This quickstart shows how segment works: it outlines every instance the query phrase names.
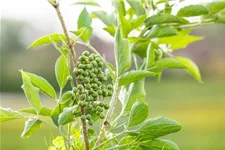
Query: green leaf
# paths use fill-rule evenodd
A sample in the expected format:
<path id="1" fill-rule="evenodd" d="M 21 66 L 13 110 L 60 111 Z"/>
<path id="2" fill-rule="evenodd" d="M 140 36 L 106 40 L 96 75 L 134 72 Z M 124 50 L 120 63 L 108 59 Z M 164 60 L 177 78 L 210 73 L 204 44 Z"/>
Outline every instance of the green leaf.
<path id="1" fill-rule="evenodd" d="M 132 25 L 130 21 L 126 19 L 123 15 L 120 15 L 121 27 L 123 34 L 123 38 L 126 38 L 128 35 L 132 30 Z"/>
<path id="2" fill-rule="evenodd" d="M 148 46 L 147 50 L 146 63 L 146 69 L 149 68 L 154 65 L 156 56 L 155 55 L 154 47 L 152 43 L 151 42 Z"/>
<path id="3" fill-rule="evenodd" d="M 175 16 L 168 14 L 158 14 L 153 16 L 152 16 L 149 18 L 145 20 L 146 27 L 147 26 L 151 26 L 157 24 L 171 24 L 171 23 L 175 24 L 179 24 L 186 23 L 185 21 L 176 16 Z"/>
<path id="4" fill-rule="evenodd" d="M 163 68 L 161 69 L 168 68 L 185 68 L 185 65 L 181 62 L 178 60 L 174 58 L 165 58 L 158 60 L 155 64 L 153 68 L 161 68 L 159 69 Z"/>
<path id="5" fill-rule="evenodd" d="M 63 104 L 67 103 L 69 101 L 74 100 L 75 96 L 73 92 L 74 91 L 68 91 L 66 92 L 62 95 L 62 97 L 60 103 Z"/>
<path id="6" fill-rule="evenodd" d="M 117 24 L 117 22 L 115 14 L 112 13 L 108 14 L 107 12 L 103 11 L 94 11 L 93 14 L 94 15 L 98 17 L 106 26 L 112 26 Z"/>
<path id="7" fill-rule="evenodd" d="M 122 38 L 122 36 L 120 27 L 120 25 L 117 29 L 115 37 L 115 45 L 114 50 L 116 62 L 117 72 L 117 76 L 119 76 L 130 68 L 131 64 L 131 52 L 129 50 L 129 44 L 127 40 Z"/>
<path id="8" fill-rule="evenodd" d="M 184 48 L 190 44 L 197 41 L 201 40 L 205 37 L 195 36 L 188 35 L 190 31 L 188 30 L 183 30 L 185 31 L 181 31 L 178 35 L 167 37 L 159 38 L 158 43 L 161 44 L 169 44 L 171 49 L 174 50 L 175 50 L 179 49 Z"/>
<path id="9" fill-rule="evenodd" d="M 216 18 L 216 23 L 225 23 L 225 15 L 217 15 Z"/>
<path id="10" fill-rule="evenodd" d="M 88 12 L 87 11 L 85 7 L 84 8 L 80 14 L 78 20 L 77 24 L 78 28 L 79 29 L 83 27 L 91 27 L 92 19 Z"/>
<path id="11" fill-rule="evenodd" d="M 59 115 L 58 120 L 58 125 L 61 126 L 66 124 L 74 120 L 74 113 L 73 113 L 77 108 L 79 106 L 76 105 L 72 107 L 67 107 L 63 109 L 63 112 Z"/>
<path id="12" fill-rule="evenodd" d="M 131 50 L 133 50 L 131 51 L 138 55 L 142 58 L 146 57 L 146 53 L 148 46 L 150 42 L 150 40 L 146 41 L 139 41 L 134 44 Z"/>
<path id="13" fill-rule="evenodd" d="M 52 43 L 50 39 L 52 39 L 54 42 L 59 43 L 57 42 L 62 42 L 62 38 L 64 40 L 66 40 L 66 38 L 65 34 L 59 33 L 53 33 L 55 34 L 50 34 L 42 37 L 33 42 L 28 48 L 31 48 L 43 45 L 50 44 Z"/>
<path id="14" fill-rule="evenodd" d="M 43 77 L 30 73 L 26 72 L 22 72 L 25 74 L 30 77 L 32 83 L 35 87 L 39 88 L 42 93 L 48 96 L 54 100 L 58 99 L 57 98 L 56 93 L 54 89 L 50 83 L 45 79 Z"/>
<path id="15" fill-rule="evenodd" d="M 223 1 L 219 1 L 217 2 L 212 2 L 206 5 L 207 8 L 211 14 L 215 14 L 219 12 L 224 9 L 225 9 L 225 2 Z"/>
<path id="16" fill-rule="evenodd" d="M 118 148 L 118 150 L 130 149 L 134 148 L 132 149 L 135 149 L 137 145 L 134 143 L 135 144 L 124 146 L 126 145 L 124 144 L 129 144 L 133 143 L 136 139 L 135 137 L 131 136 L 125 136 L 127 137 L 123 137 L 120 141 L 118 145 L 118 146 L 122 145 L 120 146 L 124 145 L 123 147 Z"/>
<path id="17" fill-rule="evenodd" d="M 131 7 L 132 8 L 133 8 L 137 15 L 138 16 L 145 15 L 145 10 L 140 1 L 136 0 L 127 0 L 127 1 Z"/>
<path id="18" fill-rule="evenodd" d="M 112 36 L 114 36 L 116 31 L 115 27 L 113 26 L 108 26 L 102 29 L 106 31 Z"/>
<path id="19" fill-rule="evenodd" d="M 66 56 L 61 55 L 57 60 L 55 66 L 55 73 L 57 81 L 61 89 L 63 89 L 65 86 L 67 82 L 67 78 L 69 75 L 69 69 L 66 58 L 64 57 Z"/>
<path id="20" fill-rule="evenodd" d="M 154 76 L 157 74 L 149 71 L 141 70 L 132 70 L 130 71 L 125 73 L 119 77 L 119 86 L 127 85 L 138 80 L 140 80 L 148 76 Z"/>
<path id="21" fill-rule="evenodd" d="M 182 63 L 190 74 L 196 79 L 200 82 L 202 82 L 200 72 L 198 67 L 193 61 L 188 58 L 184 57 L 176 56 L 175 59 Z"/>
<path id="22" fill-rule="evenodd" d="M 132 29 L 136 29 L 137 28 L 143 24 L 146 18 L 146 15 L 141 15 L 143 16 L 138 16 L 138 17 L 131 21 L 132 27 Z"/>
<path id="23" fill-rule="evenodd" d="M 115 8 L 117 14 L 118 13 L 120 15 L 121 15 L 125 16 L 126 14 L 125 6 L 124 1 L 125 0 L 113 0 L 112 3 Z"/>
<path id="24" fill-rule="evenodd" d="M 29 138 L 32 133 L 39 129 L 42 122 L 43 121 L 41 121 L 37 118 L 31 118 L 26 121 L 24 129 L 21 136 L 23 138 Z"/>
<path id="25" fill-rule="evenodd" d="M 180 150 L 178 146 L 177 147 L 176 143 L 172 142 L 172 141 L 160 139 L 156 139 L 156 140 L 149 141 L 144 143 L 140 145 L 143 149 L 162 150 Z"/>
<path id="26" fill-rule="evenodd" d="M 175 121 L 164 117 L 155 117 L 157 118 L 149 119 L 146 121 L 144 123 L 138 130 L 139 131 L 138 138 L 143 141 L 144 140 L 149 140 L 153 139 L 170 134 L 171 133 L 177 132 L 181 130 L 182 128 L 182 126 Z"/>
<path id="27" fill-rule="evenodd" d="M 177 16 L 184 17 L 190 17 L 204 15 L 209 14 L 209 12 L 207 8 L 202 5 L 188 5 L 190 6 L 186 6 L 182 8 L 178 11 Z"/>
<path id="28" fill-rule="evenodd" d="M 160 37 L 167 37 L 177 35 L 177 30 L 171 27 L 164 26 L 160 26 L 156 25 L 157 26 L 153 26 L 153 27 L 150 31 L 150 33 L 149 31 L 145 37 L 147 39 L 155 38 Z"/>
<path id="29" fill-rule="evenodd" d="M 41 105 L 39 93 L 39 88 L 37 88 L 34 86 L 33 85 L 31 81 L 31 79 L 26 73 L 21 70 L 20 70 L 22 77 L 23 81 L 23 85 L 20 87 L 23 89 L 28 101 L 33 108 L 34 108 L 37 113 L 39 113 L 41 109 Z"/>
<path id="30" fill-rule="evenodd" d="M 0 122 L 2 122 L 15 119 L 23 118 L 23 115 L 16 111 L 14 111 L 10 108 L 4 108 L 0 107 Z"/>
<path id="31" fill-rule="evenodd" d="M 148 116 L 148 105 L 146 103 L 142 102 L 137 102 L 134 104 L 133 105 L 131 109 L 131 114 L 130 112 L 128 127 L 135 126 L 143 122 Z"/>
<path id="32" fill-rule="evenodd" d="M 51 114 L 52 110 L 50 108 L 42 106 L 41 111 L 40 109 L 39 115 L 46 116 L 51 116 Z M 26 109 L 21 109 L 20 112 L 23 112 L 32 114 L 36 114 L 35 110 L 32 108 L 24 108 Z"/>
<path id="33" fill-rule="evenodd" d="M 80 28 L 76 31 L 70 31 L 77 36 L 81 36 L 79 37 L 86 42 L 88 42 L 90 39 L 92 32 L 92 28 L 90 27 L 82 27 Z"/>
<path id="34" fill-rule="evenodd" d="M 129 113 L 134 103 L 141 100 L 145 98 L 146 94 L 145 89 L 145 79 L 140 79 L 142 80 L 139 80 L 135 82 L 130 84 L 128 94 L 129 92 L 129 94 L 126 101 L 125 108 L 125 112 L 128 113 Z"/>
<path id="35" fill-rule="evenodd" d="M 101 7 L 98 3 L 91 0 L 85 1 L 81 0 L 76 2 L 72 5 L 83 5 L 94 6 Z"/>

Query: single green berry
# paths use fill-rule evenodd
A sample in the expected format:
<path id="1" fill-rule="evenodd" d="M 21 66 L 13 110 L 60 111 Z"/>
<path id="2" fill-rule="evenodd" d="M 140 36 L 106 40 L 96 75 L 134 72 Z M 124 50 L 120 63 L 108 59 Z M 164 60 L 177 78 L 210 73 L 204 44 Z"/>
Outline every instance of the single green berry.
<path id="1" fill-rule="evenodd" d="M 112 96 L 113 92 L 111 90 L 109 91 L 108 92 L 108 96 Z"/>
<path id="2" fill-rule="evenodd" d="M 89 91 L 90 94 L 93 94 L 95 91 L 91 88 Z"/>
<path id="3" fill-rule="evenodd" d="M 91 64 L 87 64 L 86 67 L 86 69 L 91 69 L 92 67 L 92 65 Z"/>
<path id="4" fill-rule="evenodd" d="M 92 88 L 95 89 L 99 88 L 98 87 L 98 86 L 95 82 L 93 85 L 92 83 Z"/>
<path id="5" fill-rule="evenodd" d="M 92 118 L 93 117 L 89 114 L 87 114 L 86 117 L 87 120 L 91 120 Z"/>
<path id="6" fill-rule="evenodd" d="M 99 61 L 101 62 L 98 62 L 98 67 L 102 68 L 104 66 L 103 62 Z"/>
<path id="7" fill-rule="evenodd" d="M 98 97 L 98 93 L 97 92 L 93 92 L 92 96 L 95 98 Z"/>
<path id="8" fill-rule="evenodd" d="M 98 105 L 101 107 L 104 107 L 104 103 L 102 102 L 101 101 Z"/>
<path id="9" fill-rule="evenodd" d="M 80 107 L 83 107 L 83 101 L 79 101 L 78 104 Z"/>
<path id="10" fill-rule="evenodd" d="M 81 62 L 87 59 L 87 57 L 83 56 L 81 56 L 77 59 Z"/>
<path id="11" fill-rule="evenodd" d="M 104 104 L 104 107 L 106 110 L 109 109 L 109 105 L 108 104 Z"/>
<path id="12" fill-rule="evenodd" d="M 101 59 L 98 57 L 96 57 L 95 60 L 97 62 L 101 62 Z"/>
<path id="13" fill-rule="evenodd" d="M 90 73 L 90 77 L 93 78 L 97 76 L 93 73 Z"/>
<path id="14" fill-rule="evenodd" d="M 84 100 L 85 98 L 86 100 L 86 96 L 87 95 L 84 94 L 80 95 L 80 98 Z"/>
<path id="15" fill-rule="evenodd" d="M 85 88 L 87 89 L 90 89 L 91 87 L 91 85 L 89 84 L 85 84 Z"/>
<path id="16" fill-rule="evenodd" d="M 97 91 L 99 95 L 102 95 L 103 94 L 102 90 L 99 90 Z"/>
<path id="17" fill-rule="evenodd" d="M 99 70 L 96 68 L 94 68 L 94 73 L 97 74 L 99 73 Z"/>
<path id="18" fill-rule="evenodd" d="M 110 83 L 108 86 L 107 84 L 107 89 L 112 90 L 113 88 L 113 87 Z"/>
<path id="19" fill-rule="evenodd" d="M 83 90 L 84 86 L 83 88 L 83 85 L 80 84 L 76 87 L 80 90 Z"/>
<path id="20" fill-rule="evenodd" d="M 103 82 L 99 81 L 97 82 L 98 86 L 101 86 L 103 84 L 101 83 Z"/>
<path id="21" fill-rule="evenodd" d="M 76 93 L 78 92 L 78 88 L 76 87 L 73 88 L 73 93 L 77 94 Z"/>
<path id="22" fill-rule="evenodd" d="M 82 74 L 85 78 L 86 77 L 88 76 L 88 72 L 87 71 L 83 71 Z"/>
<path id="23" fill-rule="evenodd" d="M 76 76 L 78 73 L 78 68 L 74 68 L 73 72 Z"/>
<path id="24" fill-rule="evenodd" d="M 89 125 L 93 125 L 93 121 L 91 120 L 89 120 L 88 123 Z"/>
<path id="25" fill-rule="evenodd" d="M 88 51 L 84 51 L 82 54 L 82 55 L 89 56 L 89 52 Z"/>
<path id="26" fill-rule="evenodd" d="M 83 69 L 87 66 L 83 64 L 80 64 L 79 63 L 78 68 Z"/>
<path id="27" fill-rule="evenodd" d="M 88 61 L 93 61 L 94 60 L 94 56 L 90 55 L 88 59 L 90 60 Z"/>
<path id="28" fill-rule="evenodd" d="M 102 113 L 98 116 L 102 119 L 106 118 L 104 117 L 106 116 Z"/>
<path id="29" fill-rule="evenodd" d="M 99 66 L 97 65 L 99 64 L 95 61 L 91 61 L 91 64 L 95 67 Z"/>
<path id="30" fill-rule="evenodd" d="M 86 120 L 86 116 L 84 115 L 82 115 L 81 118 L 81 120 L 84 120 L 82 121 Z"/>
<path id="31" fill-rule="evenodd" d="M 72 76 L 68 76 L 67 79 L 67 81 L 72 81 L 73 80 Z"/>
<path id="32" fill-rule="evenodd" d="M 90 83 L 90 78 L 89 77 L 85 77 L 84 79 L 84 83 L 87 83 L 85 84 Z"/>
<path id="33" fill-rule="evenodd" d="M 94 78 L 92 81 L 95 83 L 97 83 L 99 81 L 98 78 Z"/>
<path id="34" fill-rule="evenodd" d="M 85 71 L 83 69 L 78 69 L 78 74 L 81 74 Z"/>
<path id="35" fill-rule="evenodd" d="M 81 75 L 79 75 L 78 78 L 79 81 L 81 81 L 85 78 Z"/>
<path id="36" fill-rule="evenodd" d="M 104 82 L 107 81 L 107 77 L 105 77 L 101 80 Z"/>
<path id="37" fill-rule="evenodd" d="M 102 107 L 98 106 L 97 106 L 96 110 L 99 112 L 103 112 L 104 111 Z"/>

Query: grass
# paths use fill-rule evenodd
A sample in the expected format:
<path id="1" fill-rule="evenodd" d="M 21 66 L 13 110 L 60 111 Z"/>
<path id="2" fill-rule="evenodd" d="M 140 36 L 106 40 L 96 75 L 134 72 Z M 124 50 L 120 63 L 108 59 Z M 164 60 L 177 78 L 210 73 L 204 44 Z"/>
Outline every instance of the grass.
<path id="1" fill-rule="evenodd" d="M 224 150 L 225 148 L 224 142 L 225 136 L 225 80 L 209 80 L 205 81 L 205 84 L 200 84 L 193 81 L 177 79 L 178 80 L 167 80 L 163 81 L 159 84 L 151 81 L 146 83 L 147 93 L 146 99 L 150 107 L 150 117 L 165 116 L 176 120 L 184 126 L 181 132 L 164 137 L 175 141 L 179 145 L 181 150 Z M 28 139 L 21 139 L 20 135 L 23 129 L 24 120 L 14 120 L 14 121 L 3 123 L 1 125 L 1 150 L 28 150 L 32 147 L 32 150 L 38 150 L 47 149 L 45 145 L 45 136 L 49 145 L 50 140 L 50 130 L 47 126 L 43 125 L 41 130 L 35 133 Z M 23 108 L 25 100 L 21 101 L 19 100 L 15 104 L 15 100 L 11 101 L 2 101 L 2 107 L 9 107 L 14 106 L 18 103 L 17 107 Z M 17 95 L 11 95 L 10 99 L 17 98 Z"/>

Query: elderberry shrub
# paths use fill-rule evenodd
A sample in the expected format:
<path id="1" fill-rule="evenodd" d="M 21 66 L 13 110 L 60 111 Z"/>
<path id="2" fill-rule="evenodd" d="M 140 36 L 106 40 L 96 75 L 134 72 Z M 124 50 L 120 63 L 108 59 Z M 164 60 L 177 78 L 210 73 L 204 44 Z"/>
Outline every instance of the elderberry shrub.
<path id="1" fill-rule="evenodd" d="M 113 86 L 110 84 L 106 86 L 106 85 L 103 83 L 107 81 L 107 78 L 105 74 L 102 70 L 102 69 L 104 65 L 99 56 L 94 54 L 90 55 L 88 51 L 84 51 L 80 57 L 78 58 L 77 65 L 73 72 L 77 81 L 78 81 L 78 86 L 74 87 L 73 91 L 76 96 L 76 99 L 78 99 L 78 105 L 80 108 L 79 112 L 76 112 L 75 115 L 80 115 L 81 120 L 85 121 L 86 120 L 87 120 L 89 125 L 93 125 L 94 119 L 94 117 L 98 116 L 101 120 L 105 118 L 104 111 L 105 110 L 109 109 L 109 105 L 103 102 L 104 98 L 112 96 L 113 90 Z"/>

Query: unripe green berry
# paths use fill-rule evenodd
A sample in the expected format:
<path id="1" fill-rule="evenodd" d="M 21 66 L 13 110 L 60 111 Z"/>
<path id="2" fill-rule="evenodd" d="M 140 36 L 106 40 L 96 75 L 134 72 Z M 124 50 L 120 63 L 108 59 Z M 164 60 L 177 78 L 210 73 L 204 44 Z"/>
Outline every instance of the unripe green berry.
<path id="1" fill-rule="evenodd" d="M 109 105 L 108 104 L 104 104 L 104 108 L 107 109 L 109 109 Z"/>
<path id="2" fill-rule="evenodd" d="M 98 106 L 97 106 L 96 110 L 99 112 L 103 112 L 104 111 L 102 107 Z"/>
<path id="3" fill-rule="evenodd" d="M 112 91 L 108 91 L 108 96 L 112 96 L 113 92 Z"/>
<path id="4" fill-rule="evenodd" d="M 96 68 L 94 68 L 94 73 L 97 74 L 99 73 L 99 70 Z"/>
<path id="5" fill-rule="evenodd" d="M 89 77 L 85 77 L 84 79 L 84 83 L 90 83 L 90 78 Z"/>
<path id="6" fill-rule="evenodd" d="M 93 125 L 93 121 L 91 120 L 89 120 L 88 123 L 89 125 Z"/>
<path id="7" fill-rule="evenodd" d="M 82 74 L 85 78 L 86 77 L 88 76 L 88 72 L 87 71 L 83 71 Z"/>
<path id="8" fill-rule="evenodd" d="M 99 88 L 98 87 L 98 86 L 95 82 L 93 85 L 92 83 L 92 88 L 95 89 Z"/>
<path id="9" fill-rule="evenodd" d="M 99 66 L 97 65 L 99 64 L 95 61 L 92 61 L 91 64 L 95 67 Z"/>
<path id="10" fill-rule="evenodd" d="M 98 97 L 98 93 L 97 92 L 93 92 L 92 96 L 95 98 Z"/>
<path id="11" fill-rule="evenodd" d="M 80 90 L 83 90 L 84 86 L 83 88 L 83 85 L 80 84 L 76 87 Z"/>
<path id="12" fill-rule="evenodd" d="M 89 52 L 88 51 L 84 51 L 82 54 L 82 55 L 87 56 L 89 56 Z"/>
<path id="13" fill-rule="evenodd" d="M 93 117 L 89 114 L 87 114 L 86 117 L 87 120 L 91 120 L 92 118 Z"/>
<path id="14" fill-rule="evenodd" d="M 106 118 L 104 117 L 106 116 L 102 113 L 98 116 L 102 119 Z"/>
<path id="15" fill-rule="evenodd" d="M 112 90 L 113 88 L 113 87 L 110 83 L 107 87 L 107 89 Z"/>
<path id="16" fill-rule="evenodd" d="M 98 56 L 97 58 L 96 56 L 95 61 L 99 63 L 100 61 L 101 63 L 101 60 Z"/>
<path id="17" fill-rule="evenodd" d="M 99 95 L 102 95 L 103 94 L 102 90 L 99 90 L 97 91 Z"/>
<path id="18" fill-rule="evenodd" d="M 93 73 L 90 73 L 90 77 L 93 78 L 97 76 Z"/>
<path id="19" fill-rule="evenodd" d="M 79 68 L 78 70 L 78 68 L 74 68 L 73 72 L 76 76 L 78 73 Z"/>
<path id="20" fill-rule="evenodd" d="M 78 78 L 79 81 L 81 81 L 85 78 L 81 75 L 79 75 Z"/>
<path id="21" fill-rule="evenodd" d="M 78 88 L 76 87 L 73 88 L 73 93 L 77 93 L 78 92 Z"/>
<path id="22" fill-rule="evenodd" d="M 83 69 L 87 66 L 83 64 L 79 64 L 78 67 L 79 69 Z"/>
<path id="23" fill-rule="evenodd" d="M 101 62 L 98 62 L 98 67 L 102 68 L 104 66 L 103 62 L 99 61 Z"/>
<path id="24" fill-rule="evenodd" d="M 85 84 L 85 88 L 87 89 L 90 89 L 91 87 L 91 85 L 89 84 Z"/>
<path id="25" fill-rule="evenodd" d="M 95 83 L 97 83 L 99 81 L 98 78 L 94 78 L 93 81 Z"/>
<path id="26" fill-rule="evenodd" d="M 91 64 L 87 64 L 86 67 L 86 69 L 91 69 L 92 67 L 92 65 Z"/>
<path id="27" fill-rule="evenodd" d="M 89 92 L 91 94 L 93 94 L 95 91 L 92 89 L 90 89 Z"/>
<path id="28" fill-rule="evenodd" d="M 81 74 L 85 71 L 83 69 L 78 69 L 78 74 Z"/>
<path id="29" fill-rule="evenodd" d="M 81 120 L 84 120 L 82 121 L 86 120 L 86 116 L 84 115 L 82 115 L 81 118 Z"/>
<path id="30" fill-rule="evenodd" d="M 72 81 L 73 80 L 72 76 L 68 76 L 67 79 L 67 81 Z"/>
<path id="31" fill-rule="evenodd" d="M 78 104 L 80 107 L 83 107 L 83 101 L 79 101 Z"/>
<path id="32" fill-rule="evenodd" d="M 101 107 L 104 107 L 104 103 L 102 102 L 101 101 L 98 105 Z"/>
<path id="33" fill-rule="evenodd" d="M 83 56 L 81 56 L 77 59 L 81 62 L 87 59 L 87 57 Z"/>
<path id="34" fill-rule="evenodd" d="M 80 98 L 84 100 L 85 98 L 86 100 L 86 96 L 87 95 L 84 94 L 80 95 Z"/>

